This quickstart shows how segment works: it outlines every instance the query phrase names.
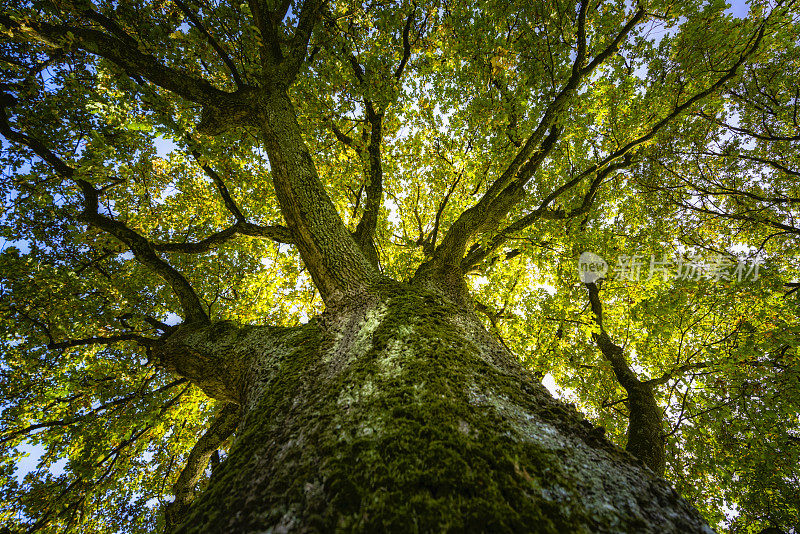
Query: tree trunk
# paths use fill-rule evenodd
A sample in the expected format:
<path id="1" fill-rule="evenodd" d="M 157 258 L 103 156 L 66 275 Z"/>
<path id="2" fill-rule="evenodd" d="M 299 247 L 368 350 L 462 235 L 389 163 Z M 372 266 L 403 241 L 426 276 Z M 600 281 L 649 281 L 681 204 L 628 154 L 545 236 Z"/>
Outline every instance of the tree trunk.
<path id="1" fill-rule="evenodd" d="M 279 329 L 264 327 L 208 327 L 213 334 L 191 333 L 175 337 L 170 343 L 224 356 L 234 369 L 247 362 L 247 371 L 240 381 L 220 381 L 215 388 L 231 388 L 228 397 L 240 399 L 245 414 L 229 455 L 213 475 L 206 490 L 195 500 L 178 532 L 445 532 L 711 532 L 697 511 L 632 456 L 612 445 L 574 410 L 556 401 L 484 330 L 472 313 L 449 303 L 432 293 L 388 282 L 376 291 L 373 301 L 327 313 L 303 327 Z"/>

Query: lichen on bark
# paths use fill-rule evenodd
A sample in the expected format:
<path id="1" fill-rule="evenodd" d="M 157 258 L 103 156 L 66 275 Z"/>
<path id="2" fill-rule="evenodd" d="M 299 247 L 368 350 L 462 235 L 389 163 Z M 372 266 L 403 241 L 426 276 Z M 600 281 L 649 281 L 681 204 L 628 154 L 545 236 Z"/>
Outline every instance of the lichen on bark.
<path id="1" fill-rule="evenodd" d="M 250 329 L 230 357 L 251 358 L 245 398 L 246 412 L 230 454 L 191 509 L 179 532 L 381 532 L 491 531 L 496 532 L 709 532 L 702 518 L 663 481 L 656 478 L 630 455 L 612 445 L 576 412 L 551 398 L 541 385 L 496 344 L 476 330 L 470 313 L 431 293 L 398 284 L 384 284 L 375 303 L 327 315 L 294 329 Z"/>

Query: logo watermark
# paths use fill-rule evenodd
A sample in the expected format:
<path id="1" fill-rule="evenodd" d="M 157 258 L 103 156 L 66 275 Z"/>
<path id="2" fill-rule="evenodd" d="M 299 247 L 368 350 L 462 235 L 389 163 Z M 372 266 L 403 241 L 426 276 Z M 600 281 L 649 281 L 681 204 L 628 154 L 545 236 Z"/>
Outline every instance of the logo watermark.
<path id="1" fill-rule="evenodd" d="M 601 278 L 605 278 L 608 271 L 608 264 L 603 258 L 598 255 L 591 252 L 583 252 L 579 258 L 579 274 L 580 280 L 584 283 L 593 283 Z"/>
<path id="2" fill-rule="evenodd" d="M 649 256 L 637 254 L 631 255 L 620 255 L 612 269 L 602 257 L 592 252 L 583 252 L 578 259 L 578 268 L 580 280 L 584 283 L 593 283 L 602 278 L 606 278 L 606 273 L 611 270 L 615 279 L 633 281 L 652 278 L 656 276 L 666 279 L 728 281 L 758 280 L 762 259 L 758 257 L 744 259 L 722 254 L 695 255 L 687 257 L 663 255 L 658 258 L 654 253 Z"/>

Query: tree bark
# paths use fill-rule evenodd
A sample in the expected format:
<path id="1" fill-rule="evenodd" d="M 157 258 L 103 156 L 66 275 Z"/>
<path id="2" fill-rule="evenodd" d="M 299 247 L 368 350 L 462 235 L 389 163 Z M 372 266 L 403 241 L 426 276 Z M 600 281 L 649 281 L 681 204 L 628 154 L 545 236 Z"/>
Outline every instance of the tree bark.
<path id="1" fill-rule="evenodd" d="M 262 105 L 264 112 L 263 140 L 269 157 L 271 172 L 277 199 L 302 259 L 323 299 L 328 307 L 336 306 L 340 301 L 355 297 L 362 298 L 365 291 L 378 277 L 377 269 L 370 263 L 342 221 L 320 180 L 315 166 L 298 124 L 294 107 L 289 97 L 284 93 L 277 93 L 270 96 Z"/>
<path id="2" fill-rule="evenodd" d="M 244 415 L 228 458 L 220 465 L 176 532 L 444 532 L 711 532 L 699 513 L 628 453 L 614 446 L 574 410 L 558 402 L 483 329 L 474 314 L 427 290 L 390 282 L 378 284 L 369 302 L 328 313 L 297 328 L 233 327 L 228 323 L 220 347 L 198 330 L 174 338 L 171 354 L 182 344 L 192 353 L 207 352 L 206 362 L 218 361 L 224 353 L 227 369 L 246 369 L 241 380 L 219 380 L 232 386 L 222 396 L 239 401 Z"/>

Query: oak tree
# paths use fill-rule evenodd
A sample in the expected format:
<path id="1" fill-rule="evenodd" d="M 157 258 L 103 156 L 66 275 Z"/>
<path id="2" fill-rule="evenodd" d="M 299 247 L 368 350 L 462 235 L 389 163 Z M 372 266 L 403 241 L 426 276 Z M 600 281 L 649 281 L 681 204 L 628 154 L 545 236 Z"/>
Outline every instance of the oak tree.
<path id="1" fill-rule="evenodd" d="M 798 253 L 800 29 L 795 1 L 755 1 L 735 17 L 720 0 L 593 1 L 589 0 L 497 1 L 154 0 L 131 3 L 102 0 L 33 1 L 4 6 L 0 18 L 0 120 L 3 196 L 0 301 L 0 446 L 3 450 L 0 518 L 11 532 L 311 532 L 316 531 L 709 532 L 709 524 L 735 532 L 797 528 L 800 386 L 798 284 L 790 259 Z M 612 268 L 588 281 L 580 276 L 577 259 L 584 251 L 600 254 Z M 41 453 L 36 467 L 23 474 L 16 465 L 31 450 Z M 545 377 L 574 405 L 553 398 L 540 381 Z"/>

